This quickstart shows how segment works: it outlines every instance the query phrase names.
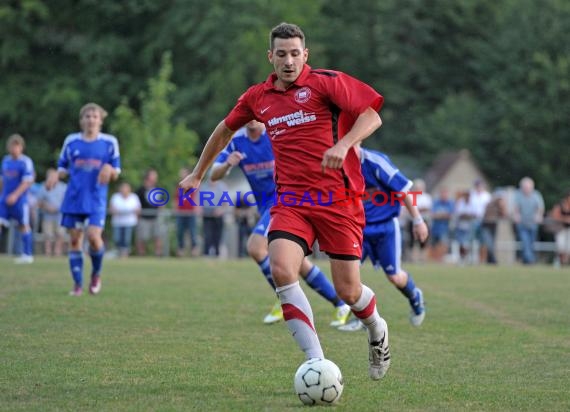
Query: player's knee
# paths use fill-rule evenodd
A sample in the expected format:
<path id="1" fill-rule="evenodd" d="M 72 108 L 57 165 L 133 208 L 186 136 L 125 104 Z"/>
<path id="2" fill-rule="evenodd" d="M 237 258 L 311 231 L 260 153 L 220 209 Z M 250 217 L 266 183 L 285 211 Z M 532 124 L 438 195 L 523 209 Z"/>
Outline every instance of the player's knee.
<path id="1" fill-rule="evenodd" d="M 87 239 L 91 248 L 99 249 L 99 248 L 103 241 L 102 242 L 102 237 L 100 232 L 92 231 L 88 231 L 87 235 Z"/>
<path id="2" fill-rule="evenodd" d="M 298 271 L 293 270 L 290 264 L 283 261 L 277 260 L 275 261 L 271 261 L 271 273 L 274 280 L 277 286 L 281 286 L 289 284 L 295 282 L 298 278 Z"/>
<path id="3" fill-rule="evenodd" d="M 267 246 L 265 238 L 257 235 L 252 235 L 248 240 L 247 245 L 247 249 L 248 255 L 258 262 L 262 261 L 267 256 L 268 252 Z"/>
<path id="4" fill-rule="evenodd" d="M 394 285 L 398 287 L 400 287 L 405 286 L 405 285 L 407 281 L 407 275 L 405 272 L 401 271 L 399 273 L 390 275 L 387 275 L 388 280 Z"/>
<path id="5" fill-rule="evenodd" d="M 81 249 L 81 238 L 72 236 L 71 238 L 70 236 L 70 248 L 73 250 L 77 250 Z"/>
<path id="6" fill-rule="evenodd" d="M 97 238 L 97 235 L 91 232 L 88 232 L 87 235 L 87 239 L 90 244 L 95 242 Z"/>
<path id="7" fill-rule="evenodd" d="M 360 285 L 342 285 L 336 289 L 338 295 L 343 301 L 349 305 L 352 305 L 356 303 L 360 297 L 361 293 L 361 289 L 358 286 Z"/>
<path id="8" fill-rule="evenodd" d="M 267 251 L 262 252 L 258 246 L 254 243 L 250 242 L 248 242 L 247 247 L 247 251 L 248 255 L 258 262 L 264 259 L 267 255 Z"/>

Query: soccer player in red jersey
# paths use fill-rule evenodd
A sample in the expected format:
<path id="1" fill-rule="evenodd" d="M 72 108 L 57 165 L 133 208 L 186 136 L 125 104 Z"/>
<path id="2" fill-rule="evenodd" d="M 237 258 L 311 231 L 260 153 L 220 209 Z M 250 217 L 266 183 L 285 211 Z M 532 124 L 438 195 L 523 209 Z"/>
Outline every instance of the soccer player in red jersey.
<path id="1" fill-rule="evenodd" d="M 313 243 L 318 240 L 320 248 L 329 255 L 333 282 L 339 297 L 349 304 L 354 315 L 361 320 L 368 330 L 370 377 L 375 380 L 382 378 L 390 366 L 387 323 L 378 313 L 374 291 L 361 283 L 359 267 L 362 250 L 363 208 L 361 202 L 339 202 L 329 194 L 341 191 L 363 192 L 364 188 L 360 162 L 354 147 L 382 125 L 378 114 L 384 98 L 366 84 L 339 71 L 315 70 L 306 64 L 309 53 L 302 30 L 294 24 L 282 23 L 271 30 L 268 57 L 275 70 L 265 82 L 250 87 L 240 98 L 226 118 L 220 122 L 211 135 L 193 172 L 180 182 L 180 187 L 186 190 L 197 188 L 210 165 L 231 139 L 233 132 L 252 120 L 263 122 L 271 139 L 275 158 L 275 180 L 277 188 L 277 203 L 272 207 L 269 234 L 269 250 L 271 269 L 288 327 L 307 358 L 325 358 L 314 326 L 312 309 L 298 282 L 299 269 L 305 256 L 310 254 Z M 338 117 L 341 112 L 350 120 L 339 126 Z"/>

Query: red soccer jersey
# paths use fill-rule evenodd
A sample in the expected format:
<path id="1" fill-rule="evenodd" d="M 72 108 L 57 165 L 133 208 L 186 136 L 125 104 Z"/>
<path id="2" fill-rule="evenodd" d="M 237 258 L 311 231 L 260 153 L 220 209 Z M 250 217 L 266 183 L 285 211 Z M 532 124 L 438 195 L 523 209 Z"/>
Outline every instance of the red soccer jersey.
<path id="1" fill-rule="evenodd" d="M 255 119 L 264 123 L 271 141 L 275 157 L 275 180 L 278 194 L 294 193 L 296 198 L 301 198 L 307 191 L 312 195 L 318 193 L 338 192 L 346 188 L 360 192 L 365 189 L 359 160 L 354 149 L 350 150 L 341 169 L 337 170 L 329 169 L 323 174 L 321 164 L 324 152 L 335 144 L 351 127 L 357 117 L 369 107 L 377 111 L 381 108 L 384 98 L 368 85 L 341 72 L 328 70 L 314 70 L 306 64 L 297 80 L 285 91 L 276 89 L 274 83 L 277 78 L 275 73 L 271 74 L 265 82 L 251 87 L 240 97 L 236 105 L 225 119 L 226 126 L 232 130 L 237 130 L 249 121 Z M 338 126 L 338 119 L 340 112 L 344 112 L 343 120 L 348 120 L 348 124 L 343 124 L 342 131 Z"/>

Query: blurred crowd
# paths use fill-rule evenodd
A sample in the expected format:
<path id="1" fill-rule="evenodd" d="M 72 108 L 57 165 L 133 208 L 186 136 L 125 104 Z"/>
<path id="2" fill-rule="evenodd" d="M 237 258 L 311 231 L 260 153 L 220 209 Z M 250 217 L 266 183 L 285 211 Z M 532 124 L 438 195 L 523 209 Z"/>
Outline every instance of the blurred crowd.
<path id="1" fill-rule="evenodd" d="M 516 189 L 502 188 L 490 193 L 482 180 L 476 180 L 470 189 L 462 190 L 452 195 L 448 189 L 442 187 L 437 194 L 432 195 L 426 192 L 424 182 L 420 179 L 415 180 L 413 190 L 421 191 L 417 203 L 430 228 L 430 238 L 426 245 L 416 245 L 411 234 L 411 222 L 405 212 L 400 216 L 402 228 L 408 228 L 402 232 L 404 260 L 415 262 L 428 261 L 447 262 L 463 264 L 485 263 L 490 264 L 499 264 L 498 253 L 502 251 L 507 253 L 515 251 L 515 259 L 523 264 L 535 264 L 539 260 L 538 251 L 555 252 L 555 263 L 567 264 L 570 251 L 570 191 L 561 195 L 560 201 L 546 211 L 542 194 L 536 189 L 532 178 L 524 177 L 520 181 Z M 553 247 L 538 248 L 537 241 Z M 505 229 L 502 236 L 498 235 L 499 224 Z"/>
<path id="2" fill-rule="evenodd" d="M 471 188 L 452 193 L 446 188 L 439 189 L 437 193 L 429 194 L 422 179 L 416 179 L 412 190 L 422 192 L 417 197 L 417 205 L 430 229 L 430 236 L 426 244 L 419 244 L 412 237 L 412 223 L 404 208 L 400 217 L 402 232 L 402 256 L 404 261 L 415 262 L 430 261 L 463 264 L 487 263 L 496 265 L 500 260 L 497 255 L 503 250 L 514 252 L 516 260 L 524 264 L 535 264 L 539 259 L 536 243 L 540 240 L 552 245 L 550 256 L 554 253 L 556 263 L 564 265 L 569 263 L 570 249 L 570 191 L 562 195 L 557 203 L 546 210 L 542 195 L 530 177 L 523 177 L 515 189 L 498 189 L 491 193 L 482 180 L 476 180 Z M 171 201 L 172 208 L 156 207 L 148 202 L 149 191 L 160 186 L 158 170 L 150 169 L 145 172 L 140 186 L 134 190 L 128 182 L 119 183 L 109 202 L 110 233 L 106 233 L 109 254 L 123 259 L 133 254 L 163 256 L 171 254 L 178 256 L 245 257 L 247 239 L 257 218 L 255 207 L 247 207 L 242 203 L 236 207 L 224 206 L 195 206 L 188 202 Z M 42 241 L 36 243 L 36 252 L 51 256 L 59 256 L 65 253 L 66 234 L 59 225 L 61 217 L 59 210 L 67 185 L 59 180 L 55 169 L 48 169 L 44 182 L 35 184 L 29 192 L 32 221 L 35 236 Z M 220 194 L 229 190 L 224 181 L 205 181 L 201 189 Z M 497 238 L 498 225 L 506 226 L 511 235 L 502 240 Z M 180 169 L 181 178 L 188 173 L 188 168 Z M 14 241 L 9 243 L 16 249 L 19 242 Z"/>

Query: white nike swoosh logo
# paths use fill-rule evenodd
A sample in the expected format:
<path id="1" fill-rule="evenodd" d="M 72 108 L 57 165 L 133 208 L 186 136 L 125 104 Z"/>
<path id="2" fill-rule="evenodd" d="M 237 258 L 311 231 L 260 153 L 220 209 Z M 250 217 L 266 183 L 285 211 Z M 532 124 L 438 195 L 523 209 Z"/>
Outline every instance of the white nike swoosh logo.
<path id="1" fill-rule="evenodd" d="M 272 106 L 269 106 L 263 109 L 261 109 L 260 113 L 263 114 Z"/>

